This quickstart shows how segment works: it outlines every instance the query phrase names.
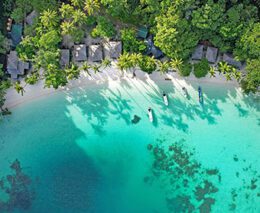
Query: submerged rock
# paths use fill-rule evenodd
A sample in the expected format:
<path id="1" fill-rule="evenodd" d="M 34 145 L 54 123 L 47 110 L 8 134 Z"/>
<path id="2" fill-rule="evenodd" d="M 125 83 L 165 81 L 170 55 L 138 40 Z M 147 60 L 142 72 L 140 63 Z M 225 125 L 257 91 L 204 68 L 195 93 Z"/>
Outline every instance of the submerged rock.
<path id="1" fill-rule="evenodd" d="M 219 169 L 207 169 L 206 172 L 208 175 L 217 175 L 219 171 L 217 170 Z"/>
<path id="2" fill-rule="evenodd" d="M 203 203 L 201 204 L 199 208 L 201 213 L 210 213 L 211 211 L 211 206 L 215 203 L 215 199 L 211 198 L 205 198 Z"/>
<path id="3" fill-rule="evenodd" d="M 166 200 L 168 208 L 171 212 L 190 212 L 188 213 L 194 212 L 195 208 L 195 206 L 191 203 L 191 199 L 190 196 L 181 195 L 174 198 L 167 198 Z"/>
<path id="4" fill-rule="evenodd" d="M 160 178 L 167 187 L 169 187 L 169 194 L 171 197 L 166 198 L 168 209 L 172 212 L 193 212 L 197 210 L 199 212 L 210 212 L 212 205 L 214 205 L 215 201 L 214 199 L 209 197 L 215 194 L 218 190 L 217 185 L 218 181 L 221 177 L 219 170 L 215 168 L 206 168 L 198 161 L 196 159 L 194 154 L 196 150 L 186 147 L 183 140 L 169 144 L 163 139 L 161 138 L 156 140 L 156 144 L 146 146 L 153 156 L 153 162 L 151 166 L 153 175 L 156 179 Z M 196 199 L 190 199 L 195 196 Z M 148 182 L 148 179 L 144 179 Z"/>
<path id="5" fill-rule="evenodd" d="M 139 116 L 135 115 L 134 114 L 134 118 L 130 121 L 134 124 L 137 124 L 141 119 Z"/>
<path id="6" fill-rule="evenodd" d="M 12 173 L 1 178 L 0 185 L 0 193 L 4 193 L 8 195 L 8 199 L 5 201 L 1 201 L 0 199 L 0 212 L 12 212 L 16 209 L 28 210 L 31 206 L 33 199 L 34 201 L 35 195 L 34 190 L 33 190 L 31 178 L 23 172 L 20 162 L 16 159 L 10 166 L 11 170 L 15 172 L 12 172 Z"/>
<path id="7" fill-rule="evenodd" d="M 148 144 L 147 147 L 148 150 L 152 150 L 153 148 L 152 144 Z"/>

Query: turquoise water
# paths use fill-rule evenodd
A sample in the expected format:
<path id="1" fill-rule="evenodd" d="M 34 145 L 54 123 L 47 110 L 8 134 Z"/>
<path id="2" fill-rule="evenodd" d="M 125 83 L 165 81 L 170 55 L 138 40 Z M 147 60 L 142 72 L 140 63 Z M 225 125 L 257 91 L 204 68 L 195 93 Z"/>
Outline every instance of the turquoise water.
<path id="1" fill-rule="evenodd" d="M 61 92 L 23 104 L 13 109 L 12 114 L 0 122 L 0 178 L 3 177 L 4 188 L 0 186 L 0 210 L 14 212 L 31 212 L 78 213 L 82 212 L 123 213 L 203 212 L 260 212 L 260 111 L 259 99 L 242 95 L 238 89 L 219 85 L 201 84 L 204 96 L 204 106 L 198 104 L 197 83 L 190 84 L 187 88 L 191 97 L 188 101 L 181 92 L 181 83 L 167 81 L 156 84 L 150 82 L 138 82 L 134 80 L 124 80 L 119 84 L 103 84 Z M 20 181 L 19 171 L 16 176 L 19 183 L 8 181 L 7 174 L 15 176 L 15 170 L 9 167 L 16 159 L 20 162 L 22 172 L 30 181 Z M 155 119 L 154 124 L 150 123 L 146 112 L 148 107 L 152 107 Z M 161 96 L 162 91 L 168 92 L 169 106 L 164 106 Z M 135 114 L 142 119 L 136 125 L 131 122 Z M 14 190 L 6 193 L 4 189 L 12 186 Z M 21 192 L 19 197 L 17 191 Z"/>

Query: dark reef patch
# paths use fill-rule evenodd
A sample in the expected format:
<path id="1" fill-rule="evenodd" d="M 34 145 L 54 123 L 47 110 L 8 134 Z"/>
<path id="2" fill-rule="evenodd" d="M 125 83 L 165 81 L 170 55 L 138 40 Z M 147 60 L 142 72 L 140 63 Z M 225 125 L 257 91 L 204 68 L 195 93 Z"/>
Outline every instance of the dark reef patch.
<path id="1" fill-rule="evenodd" d="M 17 209 L 26 210 L 30 209 L 32 202 L 35 198 L 35 193 L 32 186 L 32 180 L 29 176 L 24 173 L 19 160 L 16 159 L 10 166 L 12 173 L 7 175 L 6 176 L 1 178 L 0 185 L 0 190 L 7 195 L 8 199 L 4 201 L 0 201 L 0 212 L 12 212 Z"/>
<path id="2" fill-rule="evenodd" d="M 165 139 L 158 139 L 154 145 L 148 144 L 147 148 L 152 155 L 154 160 L 152 164 L 152 177 L 145 176 L 144 181 L 152 184 L 153 180 L 160 179 L 163 183 L 162 187 L 166 187 L 167 191 L 167 196 L 166 200 L 168 208 L 170 212 L 192 212 L 196 211 L 203 212 L 210 212 L 212 206 L 214 205 L 215 201 L 214 195 L 218 192 L 217 184 L 220 182 L 221 176 L 217 168 L 204 168 L 195 158 L 195 149 L 190 150 L 185 146 L 184 139 L 167 145 L 166 146 Z"/>

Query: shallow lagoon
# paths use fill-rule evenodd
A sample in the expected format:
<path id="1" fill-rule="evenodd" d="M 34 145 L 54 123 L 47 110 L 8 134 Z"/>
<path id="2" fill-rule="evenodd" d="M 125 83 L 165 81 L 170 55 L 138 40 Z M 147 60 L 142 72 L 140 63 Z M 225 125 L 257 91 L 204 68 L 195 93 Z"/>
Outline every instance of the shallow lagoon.
<path id="1" fill-rule="evenodd" d="M 129 213 L 150 212 L 155 213 L 192 211 L 190 212 L 260 212 L 260 206 L 260 142 L 260 111 L 259 98 L 243 96 L 239 90 L 232 87 L 202 84 L 204 96 L 204 106 L 198 104 L 197 83 L 186 86 L 191 97 L 188 101 L 181 92 L 181 82 L 166 81 L 159 83 L 132 80 L 122 80 L 121 84 L 103 84 L 61 92 L 23 104 L 13 109 L 13 114 L 0 122 L 0 178 L 16 172 L 9 166 L 18 158 L 23 173 L 30 177 L 31 182 L 23 182 L 21 191 L 27 196 L 26 202 L 13 194 L 11 202 L 0 186 L 2 205 L 14 212 L 23 212 L 22 208 L 27 208 L 24 212 L 60 212 L 69 213 L 76 212 Z M 148 106 L 154 109 L 155 122 L 151 125 L 146 112 Z M 164 90 L 169 96 L 169 107 L 164 106 L 161 95 Z M 135 114 L 141 118 L 137 124 L 131 124 Z M 3 189 L 12 185 L 4 178 Z"/>

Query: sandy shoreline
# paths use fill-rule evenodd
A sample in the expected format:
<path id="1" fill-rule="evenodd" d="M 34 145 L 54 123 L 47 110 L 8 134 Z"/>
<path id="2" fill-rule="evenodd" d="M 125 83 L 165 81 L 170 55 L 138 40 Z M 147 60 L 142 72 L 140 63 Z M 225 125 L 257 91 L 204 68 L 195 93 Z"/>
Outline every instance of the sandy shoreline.
<path id="1" fill-rule="evenodd" d="M 91 72 L 91 76 L 89 76 L 85 73 L 82 72 L 79 79 L 70 81 L 66 87 L 60 88 L 56 90 L 52 88 L 44 88 L 44 81 L 40 81 L 34 85 L 27 85 L 23 96 L 17 93 L 13 87 L 7 90 L 5 106 L 10 109 L 15 107 L 19 105 L 41 97 L 47 96 L 57 92 L 64 91 L 79 87 L 89 87 L 87 86 L 102 84 L 108 81 L 111 84 L 118 84 L 123 79 L 132 79 L 132 72 L 125 72 L 124 74 L 114 67 L 110 67 L 112 68 L 107 68 L 100 73 L 95 74 Z M 207 83 L 211 84 L 220 84 L 232 86 L 237 87 L 240 85 L 235 81 L 230 81 L 228 83 L 223 75 L 216 75 L 216 77 L 212 78 L 208 76 L 200 79 L 196 78 L 192 73 L 189 77 L 183 77 L 179 76 L 176 72 L 171 72 L 162 75 L 158 72 L 154 72 L 149 75 L 139 70 L 136 70 L 136 80 L 139 81 L 147 81 L 147 80 L 155 82 L 171 81 L 182 85 L 186 87 L 191 83 L 195 82 L 199 84 Z"/>

